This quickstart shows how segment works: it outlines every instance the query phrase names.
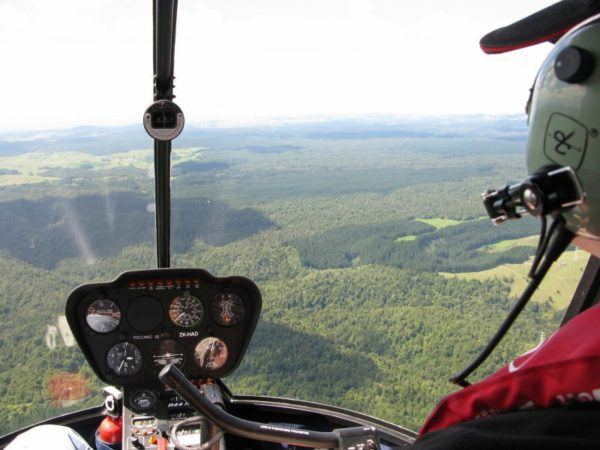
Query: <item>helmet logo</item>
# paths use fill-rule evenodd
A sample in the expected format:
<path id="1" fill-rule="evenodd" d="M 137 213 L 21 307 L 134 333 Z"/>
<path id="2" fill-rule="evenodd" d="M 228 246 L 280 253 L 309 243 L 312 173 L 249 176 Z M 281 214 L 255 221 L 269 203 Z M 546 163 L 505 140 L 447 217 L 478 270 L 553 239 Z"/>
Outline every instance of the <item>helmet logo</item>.
<path id="1" fill-rule="evenodd" d="M 555 147 L 555 151 L 560 154 L 564 156 L 568 153 L 566 152 L 574 147 L 567 141 L 574 135 L 574 132 L 571 132 L 566 136 L 563 131 L 558 130 L 553 133 L 554 139 L 559 143 Z M 562 151 L 560 148 L 564 146 L 565 147 Z"/>
<path id="2" fill-rule="evenodd" d="M 560 113 L 553 113 L 548 122 L 545 135 L 544 150 L 545 155 L 553 162 L 561 166 L 569 166 L 577 170 L 581 164 L 587 147 L 588 135 L 587 127 L 576 120 L 570 117 Z"/>

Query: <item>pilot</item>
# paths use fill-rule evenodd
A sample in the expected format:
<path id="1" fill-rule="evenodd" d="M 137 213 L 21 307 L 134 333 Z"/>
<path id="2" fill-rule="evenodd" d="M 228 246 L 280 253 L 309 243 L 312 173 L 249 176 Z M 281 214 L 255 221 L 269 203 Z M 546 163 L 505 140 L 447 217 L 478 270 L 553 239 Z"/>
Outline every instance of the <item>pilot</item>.
<path id="1" fill-rule="evenodd" d="M 539 272 L 547 259 L 546 269 L 571 242 L 600 259 L 600 13 L 600 1 L 567 0 L 554 5 L 537 14 L 483 37 L 482 48 L 488 53 L 498 53 L 556 38 L 562 35 L 540 69 L 527 107 L 529 130 L 526 159 L 529 176 L 520 184 L 486 192 L 485 196 L 488 213 L 497 223 L 519 218 L 524 210 L 543 219 L 548 215 L 553 221 L 534 261 L 539 264 L 530 274 L 533 288 L 526 292 L 529 297 L 545 273 Z M 480 364 L 481 360 L 453 379 L 464 388 L 441 400 L 422 427 L 413 449 L 567 449 L 600 448 L 600 303 L 586 308 L 570 307 L 561 327 L 541 343 L 480 382 L 470 385 L 464 377 Z M 572 21 L 590 17 L 574 27 Z"/>

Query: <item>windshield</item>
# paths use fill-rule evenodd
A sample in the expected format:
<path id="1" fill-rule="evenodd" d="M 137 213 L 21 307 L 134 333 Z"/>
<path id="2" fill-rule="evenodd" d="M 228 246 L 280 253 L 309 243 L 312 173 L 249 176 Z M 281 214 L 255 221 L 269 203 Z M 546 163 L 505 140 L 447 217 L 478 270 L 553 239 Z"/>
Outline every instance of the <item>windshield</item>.
<path id="1" fill-rule="evenodd" d="M 526 118 L 521 114 L 530 84 L 549 47 L 525 50 L 523 54 L 488 59 L 479 54 L 477 41 L 485 32 L 545 5 L 506 2 L 506 13 L 489 17 L 479 2 L 423 2 L 418 6 L 380 0 L 331 2 L 242 2 L 180 4 L 176 69 L 178 92 L 188 123 L 175 143 L 172 158 L 172 266 L 205 268 L 216 276 L 243 275 L 255 281 L 263 293 L 263 312 L 244 362 L 225 382 L 234 393 L 288 397 L 339 405 L 416 429 L 439 398 L 455 389 L 446 380 L 475 356 L 524 288 L 540 225 L 530 218 L 494 228 L 485 217 L 479 193 L 525 177 Z M 0 2 L 0 36 L 4 60 L 14 62 L 13 70 L 0 72 L 10 113 L 0 123 L 0 309 L 0 434 L 49 417 L 101 403 L 101 383 L 91 371 L 72 337 L 63 312 L 68 292 L 82 283 L 113 280 L 122 271 L 156 267 L 152 142 L 138 118 L 151 99 L 151 4 L 65 1 L 48 4 L 26 0 L 11 4 Z M 588 255 L 572 248 L 559 260 L 503 344 L 476 375 L 481 376 L 537 343 L 556 327 L 582 273 Z"/>

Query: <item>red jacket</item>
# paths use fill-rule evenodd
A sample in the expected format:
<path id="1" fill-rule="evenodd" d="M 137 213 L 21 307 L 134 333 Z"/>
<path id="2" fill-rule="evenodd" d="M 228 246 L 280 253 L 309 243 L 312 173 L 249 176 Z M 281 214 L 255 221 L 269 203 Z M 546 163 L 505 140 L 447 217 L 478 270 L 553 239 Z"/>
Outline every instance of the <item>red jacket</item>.
<path id="1" fill-rule="evenodd" d="M 535 348 L 525 353 L 482 381 L 465 388 L 442 399 L 420 429 L 420 434 L 444 428 L 457 423 L 513 410 L 536 408 L 548 408 L 573 402 L 600 402 L 600 304 L 575 317 Z"/>

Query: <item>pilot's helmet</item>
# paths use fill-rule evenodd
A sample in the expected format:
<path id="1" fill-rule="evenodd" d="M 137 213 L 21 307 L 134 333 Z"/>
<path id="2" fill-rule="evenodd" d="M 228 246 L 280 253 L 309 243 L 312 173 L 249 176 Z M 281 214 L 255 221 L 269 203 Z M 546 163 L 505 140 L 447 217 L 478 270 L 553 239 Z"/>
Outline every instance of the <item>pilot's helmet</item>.
<path id="1" fill-rule="evenodd" d="M 600 257 L 600 14 L 580 24 L 560 39 L 544 62 L 538 74 L 528 108 L 530 129 L 527 147 L 527 168 L 529 174 L 544 173 L 546 182 L 552 184 L 564 181 L 572 185 L 570 194 L 560 200 L 555 210 L 565 218 L 567 228 L 576 234 L 576 244 Z M 531 198 L 534 207 L 537 199 Z"/>

